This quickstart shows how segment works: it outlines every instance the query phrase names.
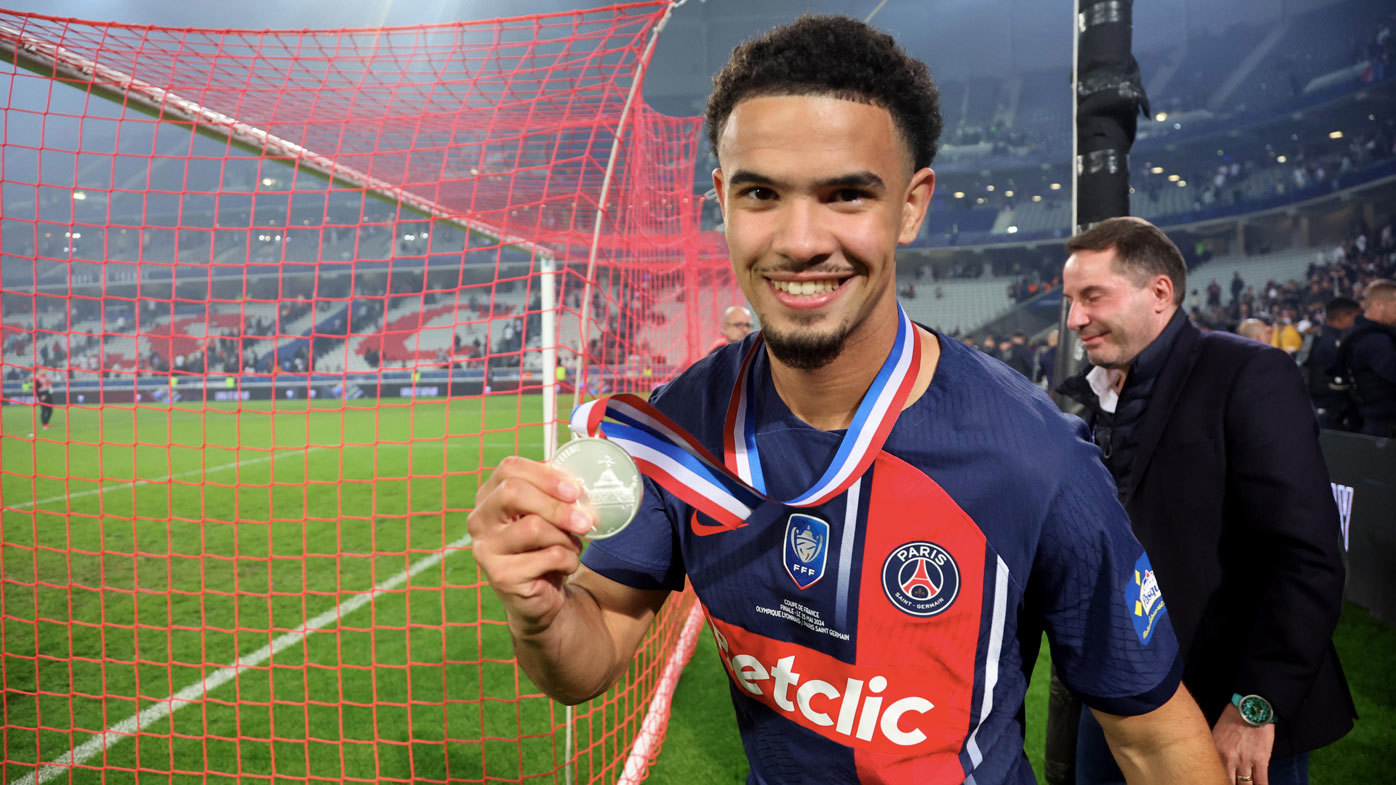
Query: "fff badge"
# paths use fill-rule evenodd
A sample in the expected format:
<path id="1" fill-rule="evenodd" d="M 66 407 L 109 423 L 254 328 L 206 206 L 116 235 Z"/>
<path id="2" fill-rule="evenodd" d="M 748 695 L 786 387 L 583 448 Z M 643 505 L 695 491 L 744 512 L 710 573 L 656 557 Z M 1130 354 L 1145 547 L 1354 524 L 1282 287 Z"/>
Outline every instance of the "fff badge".
<path id="1" fill-rule="evenodd" d="M 803 590 L 814 584 L 823 577 L 828 553 L 829 523 L 804 513 L 794 513 L 789 516 L 784 539 L 783 558 L 785 569 L 797 586 Z"/>

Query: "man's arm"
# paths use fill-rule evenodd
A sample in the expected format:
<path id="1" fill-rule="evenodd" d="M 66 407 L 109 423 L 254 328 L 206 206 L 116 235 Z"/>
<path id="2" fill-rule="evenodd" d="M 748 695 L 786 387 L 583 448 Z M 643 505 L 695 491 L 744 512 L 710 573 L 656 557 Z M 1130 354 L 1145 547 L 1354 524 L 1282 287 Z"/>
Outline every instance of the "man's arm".
<path id="1" fill-rule="evenodd" d="M 1228 483 L 1228 513 L 1239 517 L 1226 525 L 1245 527 L 1229 533 L 1247 550 L 1242 560 L 1233 560 L 1225 569 L 1247 571 L 1247 582 L 1260 597 L 1233 691 L 1243 694 L 1258 694 L 1270 701 L 1280 723 L 1296 715 L 1328 650 L 1340 615 L 1345 575 L 1337 513 L 1319 441 L 1317 426 L 1299 370 L 1285 355 L 1264 351 L 1256 353 L 1237 375 L 1228 398 L 1225 425 Z"/>
<path id="2" fill-rule="evenodd" d="M 1099 722 L 1116 761 L 1130 785 L 1187 783 L 1225 785 L 1230 784 L 1223 769 L 1202 713 L 1181 684 L 1173 697 L 1152 712 L 1134 716 L 1118 716 L 1091 709 Z"/>
<path id="3" fill-rule="evenodd" d="M 594 520 L 576 504 L 580 490 L 564 473 L 548 465 L 519 458 L 507 458 L 479 491 L 476 509 L 468 518 L 475 559 L 504 605 L 519 664 L 545 693 L 564 703 L 577 704 L 607 690 L 627 667 L 638 645 L 669 592 L 637 589 L 612 581 L 580 566 L 581 542 L 578 535 L 590 530 Z"/>

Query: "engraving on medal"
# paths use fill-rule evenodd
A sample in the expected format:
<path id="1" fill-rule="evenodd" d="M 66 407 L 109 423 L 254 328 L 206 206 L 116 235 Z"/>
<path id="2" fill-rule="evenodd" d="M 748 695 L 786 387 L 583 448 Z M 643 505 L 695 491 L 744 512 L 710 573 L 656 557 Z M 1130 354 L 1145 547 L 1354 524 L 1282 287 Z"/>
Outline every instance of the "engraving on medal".
<path id="1" fill-rule="evenodd" d="M 588 539 L 602 539 L 619 533 L 629 524 L 638 510 L 643 494 L 639 471 L 634 462 L 624 450 L 609 440 L 595 438 L 578 438 L 562 446 L 549 463 L 570 473 L 583 488 L 583 495 L 579 502 L 591 509 L 596 519 L 596 526 L 583 536 Z"/>

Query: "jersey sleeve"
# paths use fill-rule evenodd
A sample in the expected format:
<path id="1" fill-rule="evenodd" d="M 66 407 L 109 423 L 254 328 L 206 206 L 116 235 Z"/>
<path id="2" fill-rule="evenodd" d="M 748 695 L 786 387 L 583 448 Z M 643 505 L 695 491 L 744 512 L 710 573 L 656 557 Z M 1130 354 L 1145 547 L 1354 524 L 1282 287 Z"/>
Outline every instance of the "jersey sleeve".
<path id="1" fill-rule="evenodd" d="M 1153 711 L 1173 696 L 1180 682 L 1182 666 L 1177 643 L 1148 557 L 1132 533 L 1112 480 L 1089 444 L 1080 439 L 1068 449 L 1070 453 L 1047 513 L 1032 572 L 1043 603 L 1043 617 L 1056 671 L 1068 688 L 1086 705 L 1113 715 L 1135 715 Z"/>
<path id="2" fill-rule="evenodd" d="M 681 591 L 684 587 L 685 571 L 673 521 L 675 512 L 669 497 L 656 483 L 646 476 L 643 481 L 644 497 L 635 519 L 622 532 L 607 538 L 591 542 L 583 554 L 581 563 L 603 576 L 633 588 Z"/>

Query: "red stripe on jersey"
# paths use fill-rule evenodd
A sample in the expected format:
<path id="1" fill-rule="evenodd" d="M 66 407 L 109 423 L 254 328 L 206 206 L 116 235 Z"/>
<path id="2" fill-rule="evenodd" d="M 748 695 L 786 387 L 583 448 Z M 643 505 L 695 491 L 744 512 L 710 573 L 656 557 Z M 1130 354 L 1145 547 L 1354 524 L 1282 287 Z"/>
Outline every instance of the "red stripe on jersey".
<path id="1" fill-rule="evenodd" d="M 937 705 L 917 726 L 928 736 L 915 758 L 861 747 L 854 753 L 861 783 L 960 783 L 966 778 L 959 756 L 978 712 L 974 708 L 975 659 L 981 636 L 986 540 L 980 528 L 936 483 L 915 467 L 885 452 L 875 461 L 869 497 L 858 610 L 857 655 L 859 669 L 869 673 L 911 668 L 916 674 L 914 693 L 930 697 Z"/>

